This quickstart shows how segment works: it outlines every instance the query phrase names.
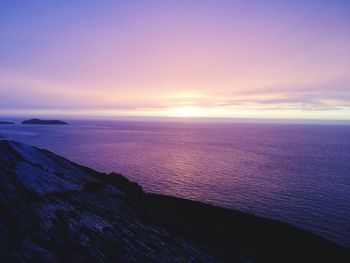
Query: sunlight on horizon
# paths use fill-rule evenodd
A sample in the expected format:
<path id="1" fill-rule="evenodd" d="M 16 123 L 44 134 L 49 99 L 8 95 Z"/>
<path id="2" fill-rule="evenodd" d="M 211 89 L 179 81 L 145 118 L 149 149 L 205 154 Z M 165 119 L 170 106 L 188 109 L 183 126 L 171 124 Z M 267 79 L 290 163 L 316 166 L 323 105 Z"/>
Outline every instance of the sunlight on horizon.
<path id="1" fill-rule="evenodd" d="M 185 118 L 192 117 L 208 117 L 212 115 L 213 114 L 210 110 L 210 109 L 196 107 L 186 106 L 182 106 L 184 107 L 180 107 L 168 109 L 164 110 L 163 113 L 165 116 L 174 117 L 181 117 Z"/>

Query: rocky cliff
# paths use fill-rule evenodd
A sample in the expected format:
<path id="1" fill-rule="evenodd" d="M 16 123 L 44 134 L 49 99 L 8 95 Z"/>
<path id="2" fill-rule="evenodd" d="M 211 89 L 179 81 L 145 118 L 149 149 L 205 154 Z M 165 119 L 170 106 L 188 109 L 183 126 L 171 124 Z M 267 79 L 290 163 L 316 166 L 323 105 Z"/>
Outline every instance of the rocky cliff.
<path id="1" fill-rule="evenodd" d="M 350 262 L 350 255 L 348 250 L 317 236 L 300 230 L 286 224 L 230 210 L 182 199 L 145 193 L 140 186 L 115 173 L 109 174 L 100 173 L 74 163 L 45 150 L 6 140 L 0 140 L 0 262 L 178 262 Z"/>

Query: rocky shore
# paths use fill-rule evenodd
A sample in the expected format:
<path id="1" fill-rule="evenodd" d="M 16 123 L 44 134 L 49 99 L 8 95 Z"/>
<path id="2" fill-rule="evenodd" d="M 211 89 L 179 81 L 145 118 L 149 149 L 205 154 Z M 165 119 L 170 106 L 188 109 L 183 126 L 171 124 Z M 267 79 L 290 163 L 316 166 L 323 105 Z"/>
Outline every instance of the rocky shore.
<path id="1" fill-rule="evenodd" d="M 178 262 L 350 262 L 350 254 L 349 250 L 313 234 L 301 230 L 287 224 L 235 211 L 188 200 L 155 194 L 145 193 L 139 185 L 116 173 L 109 174 L 99 173 L 89 168 L 81 166 L 48 151 L 8 140 L 0 140 L 0 262 L 7 262 Z"/>

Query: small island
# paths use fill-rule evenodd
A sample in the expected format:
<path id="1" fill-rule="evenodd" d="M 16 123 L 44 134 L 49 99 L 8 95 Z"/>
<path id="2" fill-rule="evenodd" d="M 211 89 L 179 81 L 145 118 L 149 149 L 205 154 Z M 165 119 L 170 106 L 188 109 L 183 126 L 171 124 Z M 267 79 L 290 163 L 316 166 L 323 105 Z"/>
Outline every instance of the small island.
<path id="1" fill-rule="evenodd" d="M 69 123 L 63 122 L 65 121 L 55 120 L 50 120 L 34 119 L 29 119 L 31 120 L 26 120 L 22 122 L 22 124 L 26 124 L 43 125 L 66 125 Z"/>
<path id="2" fill-rule="evenodd" d="M 0 125 L 3 124 L 14 124 L 14 122 L 0 121 Z"/>

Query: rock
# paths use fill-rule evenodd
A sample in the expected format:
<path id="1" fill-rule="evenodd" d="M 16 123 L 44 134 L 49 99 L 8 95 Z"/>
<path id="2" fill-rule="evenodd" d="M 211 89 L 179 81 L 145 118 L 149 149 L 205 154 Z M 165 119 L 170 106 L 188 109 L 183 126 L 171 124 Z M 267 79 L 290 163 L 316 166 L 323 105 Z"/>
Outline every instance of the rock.
<path id="1" fill-rule="evenodd" d="M 24 124 L 28 124 L 45 125 L 66 125 L 69 123 L 63 122 L 65 121 L 55 120 L 49 120 L 33 119 L 29 119 L 31 120 L 26 120 L 21 123 Z"/>
<path id="2" fill-rule="evenodd" d="M 116 173 L 104 174 L 74 163 L 50 152 L 23 144 L 6 140 L 0 140 L 0 256 L 2 262 L 194 262 L 350 262 L 350 251 L 313 234 L 300 230 L 287 224 L 197 202 L 167 196 L 145 193 L 139 185 Z"/>

